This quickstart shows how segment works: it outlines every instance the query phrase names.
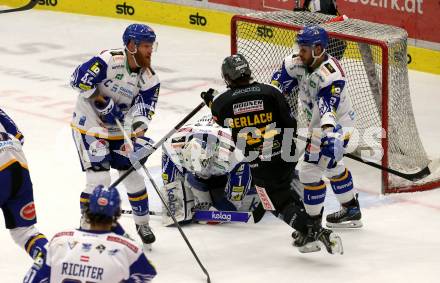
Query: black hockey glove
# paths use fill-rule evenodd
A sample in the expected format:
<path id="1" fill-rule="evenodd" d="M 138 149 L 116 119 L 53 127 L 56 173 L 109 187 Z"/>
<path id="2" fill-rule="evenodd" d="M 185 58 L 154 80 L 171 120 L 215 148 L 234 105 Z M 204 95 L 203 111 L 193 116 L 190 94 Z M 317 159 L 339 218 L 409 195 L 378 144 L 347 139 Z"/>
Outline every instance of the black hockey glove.
<path id="1" fill-rule="evenodd" d="M 210 108 L 215 95 L 218 93 L 217 91 L 211 88 L 207 91 L 205 91 L 201 93 L 201 97 L 204 101 L 206 105 Z"/>

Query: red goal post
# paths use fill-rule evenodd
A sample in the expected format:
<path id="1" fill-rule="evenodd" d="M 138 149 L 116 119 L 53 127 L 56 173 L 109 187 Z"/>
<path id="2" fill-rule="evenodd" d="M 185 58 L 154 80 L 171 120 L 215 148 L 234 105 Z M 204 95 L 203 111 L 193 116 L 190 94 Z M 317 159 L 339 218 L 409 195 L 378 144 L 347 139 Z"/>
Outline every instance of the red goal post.
<path id="1" fill-rule="evenodd" d="M 409 90 L 407 63 L 407 32 L 396 27 L 352 19 L 334 21 L 334 17 L 317 13 L 282 11 L 275 12 L 261 12 L 245 15 L 236 15 L 231 20 L 231 54 L 241 53 L 248 59 L 255 79 L 261 82 L 269 83 L 273 72 L 280 67 L 283 59 L 296 50 L 294 40 L 298 31 L 306 24 L 319 24 L 329 32 L 330 42 L 326 52 L 339 59 L 347 74 L 347 87 L 356 115 L 356 134 L 352 136 L 348 151 L 369 161 L 373 159 L 377 163 L 400 172 L 411 174 L 438 163 L 429 159 L 424 149 L 418 133 L 414 118 Z M 415 183 L 382 171 L 382 193 L 422 191 L 440 187 L 440 173 L 435 173 Z M 297 110 L 298 99 L 295 92 L 287 98 L 292 109 L 298 115 L 299 127 L 306 128 L 307 123 L 303 113 Z M 382 154 L 382 158 L 377 158 L 379 150 Z"/>

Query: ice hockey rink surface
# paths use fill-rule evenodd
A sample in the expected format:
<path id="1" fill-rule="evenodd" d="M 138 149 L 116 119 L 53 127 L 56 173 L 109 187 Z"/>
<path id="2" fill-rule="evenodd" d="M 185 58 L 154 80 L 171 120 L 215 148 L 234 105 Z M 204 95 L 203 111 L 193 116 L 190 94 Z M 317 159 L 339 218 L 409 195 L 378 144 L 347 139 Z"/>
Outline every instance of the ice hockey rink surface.
<path id="1" fill-rule="evenodd" d="M 191 225 L 183 229 L 215 283 L 304 282 L 440 282 L 440 189 L 424 192 L 381 196 L 380 171 L 352 161 L 347 161 L 348 167 L 352 170 L 355 186 L 359 192 L 363 216 L 364 227 L 358 230 L 337 230 L 343 241 L 345 252 L 343 256 L 331 255 L 324 251 L 311 254 L 300 254 L 291 244 L 291 228 L 280 220 L 268 214 L 257 224 Z M 79 195 L 85 183 L 85 176 L 82 172 L 70 131 L 69 122 L 77 94 L 68 85 L 70 76 L 76 65 L 105 49 L 122 47 L 122 31 L 131 22 L 120 20 L 43 11 L 31 11 L 22 13 L 0 15 L 0 107 L 13 117 L 25 136 L 25 149 L 33 182 L 39 229 L 50 238 L 58 231 L 79 226 Z M 159 48 L 153 59 L 153 67 L 161 77 L 162 85 L 156 114 L 148 132 L 157 141 L 201 101 L 199 97 L 200 92 L 210 87 L 224 88 L 219 69 L 222 59 L 230 53 L 229 37 L 215 34 L 151 24 L 158 36 Z M 153 282 L 206 282 L 206 278 L 176 229 L 161 226 L 161 218 L 152 216 L 152 224 L 157 240 L 148 256 L 159 273 Z M 440 76 L 410 70 L 409 75 L 411 94 L 417 125 L 425 148 L 431 157 L 440 157 L 439 99 Z M 0 261 L 0 283 L 20 282 L 33 262 L 12 240 L 7 230 L 3 227 L 0 231 L 1 254 Z M 160 150 L 149 159 L 147 166 L 160 184 Z M 325 214 L 337 210 L 337 204 L 332 192 L 328 191 Z M 122 217 L 122 224 L 132 236 L 138 240 L 131 217 Z M 160 210 L 161 205 L 147 180 L 152 210 Z M 124 208 L 130 208 L 125 199 Z M 0 226 L 5 226 L 2 216 Z"/>

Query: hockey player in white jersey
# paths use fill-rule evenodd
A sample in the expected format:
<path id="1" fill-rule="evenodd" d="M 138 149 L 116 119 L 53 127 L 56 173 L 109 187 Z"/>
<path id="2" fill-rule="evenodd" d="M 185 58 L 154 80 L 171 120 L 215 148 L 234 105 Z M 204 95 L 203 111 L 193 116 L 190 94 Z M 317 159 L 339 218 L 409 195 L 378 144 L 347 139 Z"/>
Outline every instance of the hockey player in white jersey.
<path id="1" fill-rule="evenodd" d="M 82 229 L 67 230 L 56 233 L 47 246 L 47 254 L 46 259 L 38 257 L 24 279 L 24 283 L 75 282 L 115 283 L 124 282 L 141 283 L 150 282 L 156 274 L 156 270 L 144 255 L 142 247 L 132 240 L 112 232 L 112 225 L 121 214 L 120 203 L 120 196 L 116 188 L 106 188 L 101 185 L 94 189 L 89 198 L 89 204 L 85 212 L 86 221 L 90 224 L 90 228 L 86 230 Z"/>
<path id="2" fill-rule="evenodd" d="M 353 129 L 355 115 L 346 88 L 346 75 L 338 60 L 328 54 L 326 50 L 328 43 L 328 35 L 324 29 L 316 25 L 311 25 L 303 28 L 298 34 L 296 39 L 299 49 L 299 53 L 288 56 L 284 59 L 281 69 L 273 74 L 272 83 L 280 88 L 285 95 L 290 95 L 298 87 L 299 98 L 308 122 L 309 138 L 305 152 L 304 160 L 299 165 L 299 177 L 304 186 L 303 200 L 308 214 L 318 218 L 322 217 L 322 210 L 326 193 L 326 186 L 322 176 L 329 178 L 332 189 L 342 206 L 340 211 L 327 215 L 327 227 L 362 227 L 360 206 L 354 188 L 351 174 L 342 161 L 344 151 L 349 140 L 350 134 Z"/>
<path id="3" fill-rule="evenodd" d="M 213 120 L 212 115 L 206 115 L 194 123 L 185 125 L 178 131 L 163 145 L 162 168 L 162 175 L 164 184 L 163 192 L 174 215 L 179 222 L 190 222 L 193 217 L 194 210 L 204 210 L 215 209 L 223 211 L 252 210 L 252 206 L 257 204 L 250 196 L 243 202 L 248 193 L 257 196 L 251 186 L 251 178 L 249 164 L 241 162 L 245 158 L 240 151 L 236 149 L 229 129 L 219 127 Z M 171 218 L 164 213 L 164 224 L 168 225 L 173 223 Z"/>
<path id="4" fill-rule="evenodd" d="M 86 174 L 86 186 L 81 195 L 81 209 L 84 210 L 92 189 L 99 184 L 110 185 L 110 167 L 118 170 L 120 175 L 129 169 L 136 156 L 124 142 L 123 134 L 117 122 L 122 122 L 125 131 L 131 134 L 135 152 L 151 145 L 152 141 L 144 136 L 154 113 L 159 93 L 160 83 L 157 75 L 151 67 L 151 61 L 152 53 L 157 45 L 156 34 L 149 26 L 142 24 L 131 24 L 126 29 L 123 35 L 124 48 L 106 50 L 76 68 L 71 79 L 71 86 L 80 92 L 78 97 L 72 120 L 73 137 L 79 154 L 82 169 Z M 133 212 L 134 219 L 138 233 L 145 244 L 150 244 L 155 241 L 155 237 L 149 225 L 149 214 L 148 197 L 144 180 L 136 171 L 123 180 Z M 123 234 L 122 228 L 118 226 L 118 233 Z"/>
<path id="5" fill-rule="evenodd" d="M 35 227 L 37 221 L 33 193 L 33 188 L 25 155 L 22 148 L 24 141 L 24 137 L 14 122 L 4 111 L 0 109 L 0 207 L 3 212 L 6 228 L 9 229 L 11 236 L 16 243 L 23 248 L 33 259 L 41 252 L 44 257 L 45 251 L 44 247 L 47 242 L 47 238 Z"/>

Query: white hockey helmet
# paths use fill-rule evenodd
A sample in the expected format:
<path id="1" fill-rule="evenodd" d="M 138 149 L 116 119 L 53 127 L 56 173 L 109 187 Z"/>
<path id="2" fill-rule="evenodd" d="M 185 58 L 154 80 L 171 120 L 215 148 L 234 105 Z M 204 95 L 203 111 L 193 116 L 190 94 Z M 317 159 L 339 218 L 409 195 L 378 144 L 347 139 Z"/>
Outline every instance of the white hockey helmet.
<path id="1" fill-rule="evenodd" d="M 201 177 L 210 175 L 209 171 L 211 166 L 212 160 L 216 153 L 217 144 L 216 139 L 208 138 L 211 135 L 204 134 L 199 137 L 194 137 L 186 143 L 182 150 L 182 164 L 184 168 Z"/>

